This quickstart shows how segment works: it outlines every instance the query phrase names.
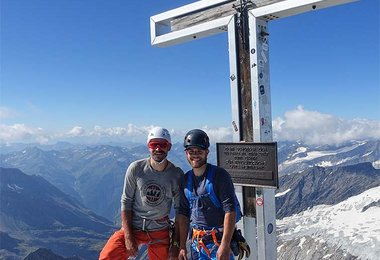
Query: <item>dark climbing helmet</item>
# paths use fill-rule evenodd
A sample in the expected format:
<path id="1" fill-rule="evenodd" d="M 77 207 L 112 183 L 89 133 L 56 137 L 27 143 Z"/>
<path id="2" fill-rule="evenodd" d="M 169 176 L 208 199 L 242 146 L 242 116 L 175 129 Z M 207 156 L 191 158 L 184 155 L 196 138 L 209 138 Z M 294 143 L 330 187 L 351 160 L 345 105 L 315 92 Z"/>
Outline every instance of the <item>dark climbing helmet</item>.
<path id="1" fill-rule="evenodd" d="M 189 147 L 194 146 L 203 149 L 208 149 L 210 145 L 209 140 L 209 138 L 205 132 L 199 129 L 192 129 L 194 130 L 190 130 L 185 136 L 184 141 L 184 146 L 186 150 Z"/>

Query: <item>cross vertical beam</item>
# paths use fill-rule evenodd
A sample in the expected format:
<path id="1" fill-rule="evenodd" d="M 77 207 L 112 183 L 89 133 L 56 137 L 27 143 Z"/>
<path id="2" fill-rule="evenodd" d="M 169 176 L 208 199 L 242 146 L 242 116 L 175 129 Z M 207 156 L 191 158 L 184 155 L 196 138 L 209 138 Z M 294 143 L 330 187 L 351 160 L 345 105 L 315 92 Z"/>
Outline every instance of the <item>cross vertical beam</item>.
<path id="1" fill-rule="evenodd" d="M 233 142 L 253 142 L 252 98 L 250 62 L 250 52 L 248 22 L 248 11 L 245 10 L 234 15 L 228 26 L 229 59 L 230 63 L 230 83 L 231 99 L 233 134 Z M 255 187 L 239 187 L 243 198 L 239 198 L 244 211 L 243 226 L 242 228 L 247 242 L 251 248 L 252 253 L 250 259 L 257 259 L 256 221 L 255 196 Z"/>
<path id="2" fill-rule="evenodd" d="M 250 47 L 250 57 L 252 99 L 253 123 L 253 142 L 272 142 L 273 138 L 272 129 L 271 102 L 270 73 L 269 75 L 269 43 L 268 22 L 262 19 L 256 17 L 249 11 Z M 275 195 L 275 189 L 271 188 L 256 187 L 256 200 L 264 203 L 256 203 L 258 259 L 272 260 L 277 259 L 276 226 Z"/>
<path id="3" fill-rule="evenodd" d="M 242 5 L 241 10 L 236 14 L 228 26 L 229 56 L 230 64 L 230 80 L 232 115 L 232 122 L 234 131 L 233 138 L 233 142 L 272 142 L 271 101 L 269 75 L 269 48 L 267 28 L 267 21 L 257 18 Z M 241 199 L 243 203 L 244 215 L 243 224 L 244 234 L 252 250 L 252 255 L 250 259 L 277 259 L 275 201 L 274 192 L 274 188 L 250 187 L 242 187 L 242 191 L 243 195 Z M 257 200 L 264 201 L 264 204 L 255 203 Z"/>

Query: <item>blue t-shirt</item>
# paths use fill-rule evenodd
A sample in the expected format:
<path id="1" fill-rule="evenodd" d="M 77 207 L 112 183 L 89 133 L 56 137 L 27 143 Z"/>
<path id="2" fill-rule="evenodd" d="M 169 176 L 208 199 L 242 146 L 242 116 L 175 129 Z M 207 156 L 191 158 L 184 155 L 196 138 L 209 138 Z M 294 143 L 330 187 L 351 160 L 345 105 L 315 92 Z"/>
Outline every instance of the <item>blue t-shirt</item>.
<path id="1" fill-rule="evenodd" d="M 205 228 L 209 229 L 215 227 L 219 227 L 223 226 L 225 212 L 231 212 L 236 210 L 235 193 L 234 187 L 229 173 L 224 168 L 216 167 L 213 180 L 213 188 L 218 199 L 222 205 L 222 207 L 218 209 L 208 197 L 203 197 L 199 199 L 198 203 L 190 208 L 189 200 L 186 198 L 184 190 L 186 188 L 188 180 L 188 174 L 192 174 L 193 184 L 193 194 L 199 196 L 207 193 L 206 188 L 206 174 L 209 172 L 210 164 L 208 164 L 206 169 L 202 176 L 195 176 L 192 171 L 187 172 L 181 183 L 180 196 L 180 204 L 179 213 L 190 218 L 191 224 L 199 228 Z"/>

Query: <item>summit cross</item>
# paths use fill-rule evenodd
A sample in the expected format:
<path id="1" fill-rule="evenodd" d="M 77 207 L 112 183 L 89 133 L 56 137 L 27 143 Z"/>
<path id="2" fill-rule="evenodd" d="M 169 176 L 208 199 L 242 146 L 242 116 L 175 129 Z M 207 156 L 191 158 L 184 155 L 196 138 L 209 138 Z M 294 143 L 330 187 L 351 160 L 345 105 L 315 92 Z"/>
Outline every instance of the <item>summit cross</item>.
<path id="1" fill-rule="evenodd" d="M 306 12 L 351 2 L 356 0 L 202 0 L 150 17 L 151 31 L 151 42 L 153 46 L 165 47 L 221 33 L 228 32 L 231 104 L 233 137 L 233 142 L 250 142 L 259 143 L 272 142 L 273 138 L 272 130 L 271 97 L 269 69 L 269 41 L 268 24 L 271 20 L 275 20 Z M 247 259 L 272 260 L 277 259 L 276 227 L 275 194 L 275 187 L 259 186 L 247 186 L 239 184 L 235 188 L 242 195 L 239 199 L 244 209 L 243 225 L 244 235 L 251 249 L 251 256 Z"/>

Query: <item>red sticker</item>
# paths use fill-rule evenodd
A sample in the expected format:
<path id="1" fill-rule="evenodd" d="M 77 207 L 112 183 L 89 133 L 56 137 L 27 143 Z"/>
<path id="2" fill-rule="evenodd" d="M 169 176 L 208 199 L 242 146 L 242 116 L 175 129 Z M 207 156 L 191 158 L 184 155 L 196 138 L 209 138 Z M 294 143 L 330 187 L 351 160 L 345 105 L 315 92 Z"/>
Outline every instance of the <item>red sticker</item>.
<path id="1" fill-rule="evenodd" d="M 260 197 L 256 199 L 256 205 L 259 206 L 263 206 L 264 202 L 262 198 Z"/>

